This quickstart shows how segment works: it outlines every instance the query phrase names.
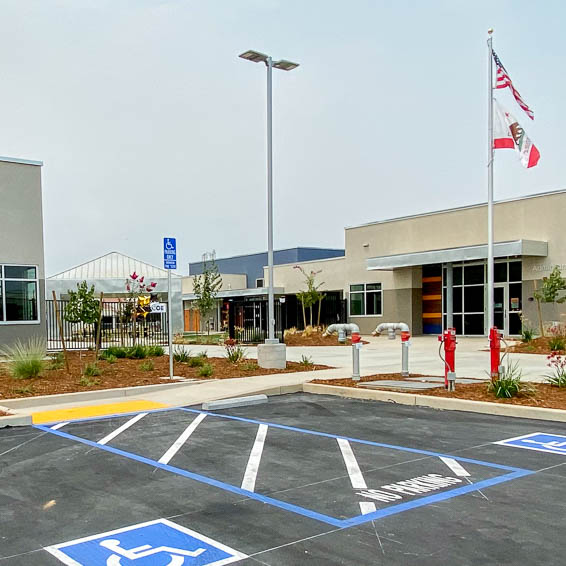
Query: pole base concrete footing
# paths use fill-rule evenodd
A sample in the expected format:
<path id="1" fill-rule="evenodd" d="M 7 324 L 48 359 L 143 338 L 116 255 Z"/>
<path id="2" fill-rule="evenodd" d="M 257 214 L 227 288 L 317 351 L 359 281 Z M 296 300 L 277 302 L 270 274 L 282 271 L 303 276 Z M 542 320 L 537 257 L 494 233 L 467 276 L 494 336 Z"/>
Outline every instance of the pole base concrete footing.
<path id="1" fill-rule="evenodd" d="M 286 345 L 282 343 L 265 343 L 263 344 L 259 344 L 257 348 L 257 358 L 259 367 L 266 369 L 286 369 Z"/>

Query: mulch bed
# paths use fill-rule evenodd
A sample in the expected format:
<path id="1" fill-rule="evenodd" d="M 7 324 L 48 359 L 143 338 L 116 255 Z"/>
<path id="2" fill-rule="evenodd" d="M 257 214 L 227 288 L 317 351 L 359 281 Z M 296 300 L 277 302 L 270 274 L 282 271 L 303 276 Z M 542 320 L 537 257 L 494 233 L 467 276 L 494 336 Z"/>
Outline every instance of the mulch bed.
<path id="1" fill-rule="evenodd" d="M 168 380 L 160 379 L 169 375 L 169 359 L 167 355 L 143 359 L 118 359 L 112 364 L 100 359 L 97 365 L 102 372 L 100 376 L 84 378 L 82 374 L 85 365 L 93 361 L 93 352 L 83 353 L 82 360 L 78 352 L 69 352 L 70 374 L 65 369 L 45 370 L 40 378 L 32 379 L 13 379 L 8 373 L 6 367 L 0 367 L 0 400 L 4 399 L 86 391 L 157 384 L 172 383 Z M 294 362 L 288 362 L 285 370 L 259 368 L 255 360 L 245 360 L 238 364 L 233 364 L 224 358 L 207 358 L 206 362 L 213 366 L 214 371 L 211 377 L 202 377 L 198 375 L 199 367 L 190 367 L 185 363 L 174 363 L 174 375 L 181 378 L 206 379 L 221 379 L 329 369 L 329 366 L 317 365 L 307 366 Z M 139 366 L 151 359 L 154 365 L 154 370 L 142 370 Z M 91 383 L 80 383 L 82 378 Z"/>
<path id="2" fill-rule="evenodd" d="M 561 388 L 541 383 L 529 383 L 534 389 L 536 393 L 532 396 L 520 396 L 509 399 L 498 399 L 486 390 L 488 384 L 484 382 L 475 384 L 457 384 L 455 392 L 449 392 L 442 388 L 437 388 L 424 391 L 416 391 L 398 390 L 390 388 L 382 389 L 388 391 L 396 391 L 406 393 L 480 401 L 504 404 L 531 406 L 566 410 L 566 387 Z M 362 377 L 359 382 L 355 382 L 350 379 L 329 380 L 315 379 L 310 383 L 350 387 L 357 387 L 360 382 L 381 380 L 399 380 L 406 379 L 398 374 L 379 374 Z M 409 377 L 430 377 L 412 373 Z"/>
<path id="3" fill-rule="evenodd" d="M 507 351 L 514 353 L 546 354 L 547 355 L 551 353 L 551 350 L 549 345 L 550 337 L 539 337 L 527 342 L 521 342 L 509 347 Z M 564 351 L 560 351 L 559 353 L 564 354 Z"/>
<path id="4" fill-rule="evenodd" d="M 351 338 L 347 337 L 346 342 L 342 343 L 338 342 L 338 338 L 336 334 L 323 337 L 321 333 L 316 333 L 304 336 L 298 333 L 296 334 L 287 334 L 284 339 L 285 344 L 288 346 L 351 346 Z M 364 344 L 368 344 L 369 342 L 362 340 L 360 341 Z"/>

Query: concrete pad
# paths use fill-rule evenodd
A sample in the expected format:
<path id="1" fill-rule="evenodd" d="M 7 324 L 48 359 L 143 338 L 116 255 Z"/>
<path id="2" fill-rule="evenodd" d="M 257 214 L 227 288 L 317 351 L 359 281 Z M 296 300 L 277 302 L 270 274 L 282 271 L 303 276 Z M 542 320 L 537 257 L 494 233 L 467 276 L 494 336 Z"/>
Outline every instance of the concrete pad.
<path id="1" fill-rule="evenodd" d="M 265 394 L 249 396 L 246 397 L 231 398 L 214 401 L 206 402 L 202 404 L 202 410 L 218 410 L 232 408 L 242 407 L 264 403 L 265 403 L 269 400 Z"/>
<path id="2" fill-rule="evenodd" d="M 392 380 L 379 380 L 375 381 L 365 382 L 359 384 L 358 386 L 372 389 L 373 388 L 391 388 L 395 389 L 418 390 L 432 389 L 442 387 L 442 385 L 438 383 L 430 383 L 414 381 L 410 382 L 406 381 Z"/>

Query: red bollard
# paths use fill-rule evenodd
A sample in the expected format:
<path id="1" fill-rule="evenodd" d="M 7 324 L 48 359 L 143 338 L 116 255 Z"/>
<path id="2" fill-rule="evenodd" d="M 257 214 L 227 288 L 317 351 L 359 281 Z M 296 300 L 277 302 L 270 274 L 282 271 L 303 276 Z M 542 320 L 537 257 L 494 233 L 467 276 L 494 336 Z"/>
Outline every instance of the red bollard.
<path id="1" fill-rule="evenodd" d="M 456 332 L 455 328 L 448 328 L 444 330 L 443 335 L 438 337 L 439 341 L 443 342 L 444 346 L 445 360 L 445 385 L 446 389 L 449 389 L 449 384 L 448 373 L 455 373 L 455 361 L 456 339 Z"/>
<path id="2" fill-rule="evenodd" d="M 495 327 L 491 327 L 489 333 L 490 355 L 490 375 L 492 381 L 498 379 L 499 375 L 500 360 L 501 344 L 502 332 Z"/>

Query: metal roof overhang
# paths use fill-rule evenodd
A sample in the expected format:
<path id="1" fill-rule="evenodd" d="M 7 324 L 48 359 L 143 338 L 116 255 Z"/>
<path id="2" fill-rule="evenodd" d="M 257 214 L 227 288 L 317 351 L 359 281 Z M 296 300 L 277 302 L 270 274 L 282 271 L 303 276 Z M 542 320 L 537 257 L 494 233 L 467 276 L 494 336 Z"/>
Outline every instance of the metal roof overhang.
<path id="1" fill-rule="evenodd" d="M 216 297 L 219 299 L 230 298 L 235 298 L 253 296 L 267 296 L 269 291 L 268 287 L 263 287 L 261 288 L 235 289 L 236 290 L 223 290 L 218 292 Z M 198 297 L 193 293 L 184 293 L 182 297 L 185 300 L 194 300 Z M 286 293 L 284 287 L 274 287 L 274 295 L 282 295 Z"/>
<path id="2" fill-rule="evenodd" d="M 446 263 L 486 259 L 488 254 L 488 245 L 479 245 L 428 251 L 371 258 L 366 260 L 366 270 L 392 270 L 409 267 L 442 263 Z M 507 241 L 494 243 L 494 257 L 521 256 L 547 257 L 548 253 L 548 243 L 544 241 L 526 240 Z"/>

